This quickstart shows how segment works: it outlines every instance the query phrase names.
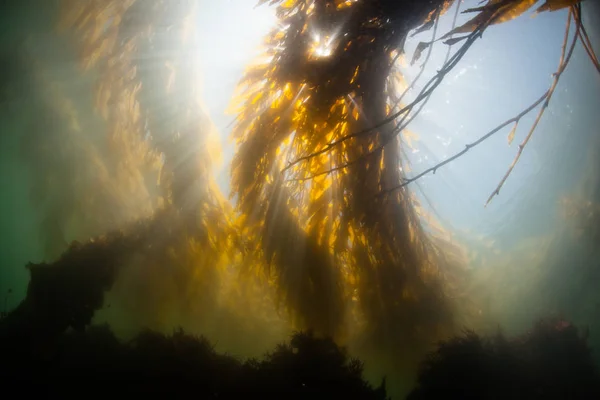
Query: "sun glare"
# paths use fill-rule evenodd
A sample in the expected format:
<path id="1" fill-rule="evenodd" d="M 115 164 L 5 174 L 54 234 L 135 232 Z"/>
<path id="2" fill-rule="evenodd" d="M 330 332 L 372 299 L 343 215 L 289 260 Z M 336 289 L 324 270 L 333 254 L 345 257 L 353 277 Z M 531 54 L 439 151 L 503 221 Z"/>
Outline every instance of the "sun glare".
<path id="1" fill-rule="evenodd" d="M 335 36 L 323 35 L 317 32 L 312 35 L 313 39 L 313 43 L 311 48 L 310 55 L 317 58 L 322 58 L 331 56 L 333 52 L 333 43 Z"/>

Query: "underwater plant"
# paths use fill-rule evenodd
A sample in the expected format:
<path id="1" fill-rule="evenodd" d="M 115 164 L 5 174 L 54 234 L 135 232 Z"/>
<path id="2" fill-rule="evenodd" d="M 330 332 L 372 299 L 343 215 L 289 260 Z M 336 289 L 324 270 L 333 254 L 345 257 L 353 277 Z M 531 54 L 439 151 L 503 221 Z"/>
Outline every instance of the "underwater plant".
<path id="1" fill-rule="evenodd" d="M 241 396 L 265 399 L 325 399 L 338 398 L 386 400 L 385 382 L 375 389 L 362 378 L 362 363 L 357 360 L 350 360 L 345 350 L 329 339 L 320 339 L 309 333 L 295 333 L 289 343 L 282 344 L 261 360 L 251 359 L 244 362 L 227 354 L 218 354 L 208 339 L 187 334 L 179 329 L 168 335 L 147 330 L 125 343 L 119 341 L 107 326 L 91 326 L 84 330 L 65 333 L 56 338 L 52 345 L 39 353 L 28 352 L 26 347 L 15 347 L 11 341 L 3 340 L 0 346 L 3 355 L 0 367 L 4 390 L 18 387 L 26 393 L 43 389 L 47 395 L 75 395 L 83 388 L 94 388 L 94 395 L 114 395 L 118 393 L 147 396 L 168 396 L 172 398 L 195 396 L 203 398 L 237 399 Z"/>
<path id="2" fill-rule="evenodd" d="M 441 342 L 435 351 L 430 353 L 422 364 L 415 389 L 408 395 L 407 400 L 434 399 L 498 399 L 502 398 L 521 399 L 591 399 L 600 397 L 600 376 L 592 360 L 592 355 L 586 341 L 588 337 L 580 334 L 577 328 L 565 320 L 558 319 L 540 320 L 525 334 L 510 339 L 500 333 L 491 337 L 483 337 L 471 331 L 466 331 L 463 335 Z"/>
<path id="3" fill-rule="evenodd" d="M 103 306 L 105 293 L 111 288 L 118 274 L 119 269 L 137 249 L 141 248 L 146 242 L 146 234 L 153 231 L 148 225 L 149 221 L 139 221 L 126 235 L 122 232 L 113 232 L 103 237 L 92 239 L 85 243 L 73 242 L 57 261 L 50 263 L 28 264 L 30 279 L 25 299 L 0 322 L 0 341 L 20 343 L 21 347 L 35 351 L 39 347 L 51 343 L 68 329 L 83 330 L 90 324 L 96 310 Z"/>

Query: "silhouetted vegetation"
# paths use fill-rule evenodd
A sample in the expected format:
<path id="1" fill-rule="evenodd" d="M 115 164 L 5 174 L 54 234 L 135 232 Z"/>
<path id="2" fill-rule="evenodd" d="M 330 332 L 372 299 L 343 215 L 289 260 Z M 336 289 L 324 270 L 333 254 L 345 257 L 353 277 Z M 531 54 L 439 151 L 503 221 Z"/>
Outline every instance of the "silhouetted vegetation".
<path id="1" fill-rule="evenodd" d="M 1 372 L 7 386 L 11 384 L 28 389 L 44 389 L 47 395 L 80 393 L 81 388 L 91 389 L 94 395 L 111 395 L 121 393 L 179 398 L 190 396 L 197 398 L 237 398 L 244 397 L 262 399 L 328 399 L 335 398 L 358 399 L 386 399 L 385 385 L 373 389 L 362 377 L 362 363 L 357 360 L 350 360 L 346 352 L 331 340 L 317 338 L 310 333 L 296 333 L 288 344 L 282 344 L 261 360 L 250 360 L 243 362 L 229 355 L 219 355 L 205 338 L 192 336 L 179 330 L 168 336 L 150 331 L 141 332 L 133 341 L 120 343 L 107 326 L 92 326 L 83 331 L 71 331 L 60 336 L 43 352 L 33 352 L 5 341 L 0 345 L 3 354 Z"/>
<path id="2" fill-rule="evenodd" d="M 105 293 L 110 290 L 117 276 L 119 267 L 147 242 L 146 238 L 155 234 L 156 224 L 161 222 L 161 218 L 143 220 L 133 224 L 127 232 L 116 231 L 83 243 L 73 241 L 69 247 L 56 261 L 49 263 L 43 262 L 38 264 L 30 263 L 26 266 L 30 273 L 30 280 L 25 298 L 15 309 L 0 320 L 0 341 L 19 345 L 33 350 L 45 346 L 68 329 L 82 331 L 90 324 L 95 312 L 103 306 Z"/>
<path id="3" fill-rule="evenodd" d="M 576 327 L 563 320 L 539 321 L 531 331 L 521 336 L 510 339 L 500 334 L 490 338 L 480 336 L 469 330 L 463 335 L 441 343 L 435 351 L 430 354 L 421 367 L 417 388 L 408 396 L 408 400 L 439 399 L 584 399 L 600 398 L 600 383 L 585 336 L 580 335 Z"/>

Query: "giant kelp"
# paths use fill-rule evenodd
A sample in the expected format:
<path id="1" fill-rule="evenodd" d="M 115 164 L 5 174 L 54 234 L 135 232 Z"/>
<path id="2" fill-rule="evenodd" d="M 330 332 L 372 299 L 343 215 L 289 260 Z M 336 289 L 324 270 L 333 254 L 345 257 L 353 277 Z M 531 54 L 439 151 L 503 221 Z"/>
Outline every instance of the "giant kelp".
<path id="1" fill-rule="evenodd" d="M 46 174 L 37 170 L 36 198 L 65 196 L 69 202 L 55 201 L 58 212 L 48 211 L 60 233 L 69 218 L 85 225 L 84 215 L 93 215 L 95 230 L 150 215 L 160 226 L 128 253 L 127 268 L 120 268 L 127 310 L 144 324 L 166 329 L 175 310 L 191 309 L 194 318 L 203 322 L 223 304 L 242 314 L 262 314 L 273 287 L 297 324 L 340 339 L 349 324 L 392 362 L 409 368 L 433 340 L 448 335 L 454 329 L 454 310 L 461 295 L 462 253 L 443 230 L 435 232 L 433 224 L 423 224 L 423 213 L 407 185 L 415 179 L 404 175 L 401 136 L 445 76 L 489 26 L 515 18 L 535 3 L 522 0 L 493 0 L 471 11 L 475 17 L 440 38 L 436 37 L 437 20 L 455 1 L 269 1 L 277 7 L 279 24 L 266 39 L 265 59 L 249 68 L 240 86 L 240 102 L 234 135 L 238 145 L 232 167 L 232 185 L 237 214 L 219 192 L 211 177 L 213 127 L 201 108 L 198 89 L 197 30 L 193 23 L 194 12 L 201 12 L 200 2 L 155 0 L 105 1 L 64 1 L 60 27 L 76 43 L 84 73 L 95 82 L 95 109 L 107 127 L 91 144 L 83 130 L 56 128 L 71 134 L 91 151 L 68 145 L 61 154 L 51 142 L 32 140 L 30 159 L 51 166 Z M 461 45 L 412 103 L 402 103 L 402 77 L 397 67 L 407 35 L 416 28 L 419 32 L 434 28 L 433 41 L 420 44 L 413 60 L 439 40 Z M 576 21 L 577 36 L 569 43 L 569 26 L 553 86 L 526 111 L 546 107 L 578 37 L 584 37 L 576 2 L 546 1 L 544 8 L 572 7 L 569 21 Z M 71 167 L 79 164 L 104 171 L 105 179 L 89 181 L 85 170 Z M 507 125 L 520 122 L 521 113 L 466 148 L 459 156 Z M 72 113 L 58 110 L 48 101 L 47 114 L 68 120 Z M 39 276 L 60 272 L 57 264 L 34 269 Z M 58 191 L 55 184 L 60 178 L 71 184 L 66 193 Z M 73 137 L 53 134 L 50 139 L 73 144 Z M 77 326 L 88 324 L 91 310 L 85 309 Z M 117 222 L 106 217 L 107 210 L 124 213 Z M 96 282 L 103 292 L 112 283 L 112 279 Z M 98 166 L 90 167 L 87 160 L 103 160 Z M 101 299 L 95 295 L 91 307 L 99 307 Z M 434 172 L 453 157 L 425 172 Z M 107 196 L 93 196 L 108 187 Z M 533 129 L 519 148 L 518 158 Z"/>
<path id="2" fill-rule="evenodd" d="M 232 188 L 246 228 L 256 238 L 288 304 L 308 323 L 324 332 L 337 335 L 342 329 L 346 303 L 352 303 L 371 341 L 399 351 L 394 358 L 409 361 L 411 350 L 417 354 L 433 340 L 451 332 L 453 324 L 452 314 L 462 278 L 460 250 L 443 234 L 432 235 L 423 225 L 419 206 L 406 185 L 414 180 L 405 176 L 400 137 L 443 79 L 489 26 L 513 19 L 534 6 L 534 1 L 499 0 L 465 11 L 475 14 L 474 18 L 436 38 L 437 19 L 453 5 L 454 1 L 329 1 L 260 1 L 277 7 L 278 24 L 265 40 L 264 55 L 249 67 L 239 87 L 237 124 L 232 134 L 239 144 L 232 163 Z M 436 41 L 444 39 L 447 45 L 462 44 L 411 103 L 402 103 L 402 77 L 397 64 L 409 32 L 434 29 L 433 41 L 418 44 L 413 63 Z M 565 38 L 563 57 L 552 88 L 525 113 L 544 102 L 540 117 L 570 56 Z M 567 7 L 577 3 L 548 1 L 538 11 Z M 451 159 L 427 171 L 433 172 Z M 459 156 L 479 143 L 471 144 Z M 505 123 L 480 141 L 497 132 Z M 522 114 L 509 122 L 518 122 Z"/>
<path id="3" fill-rule="evenodd" d="M 393 55 L 408 31 L 444 4 L 416 2 L 398 5 L 387 2 L 319 2 L 287 1 L 278 3 L 279 26 L 266 39 L 265 60 L 249 68 L 241 84 L 241 105 L 234 134 L 239 146 L 232 163 L 232 187 L 247 228 L 260 241 L 267 260 L 276 272 L 279 286 L 291 306 L 309 323 L 329 334 L 339 333 L 346 311 L 343 306 L 353 299 L 360 304 L 375 337 L 404 341 L 401 337 L 416 335 L 416 331 L 434 332 L 450 321 L 448 306 L 439 278 L 440 246 L 425 237 L 410 192 L 400 191 L 386 197 L 377 197 L 381 189 L 401 180 L 399 143 L 385 127 L 370 135 L 352 137 L 336 146 L 330 144 L 351 133 L 367 129 L 375 122 L 385 119 L 390 109 L 387 90 Z M 371 151 L 388 141 L 393 143 L 376 154 Z M 299 265 L 296 260 L 316 258 L 310 262 Z M 313 269 L 318 265 L 320 275 Z M 311 290 L 297 290 L 305 286 Z"/>

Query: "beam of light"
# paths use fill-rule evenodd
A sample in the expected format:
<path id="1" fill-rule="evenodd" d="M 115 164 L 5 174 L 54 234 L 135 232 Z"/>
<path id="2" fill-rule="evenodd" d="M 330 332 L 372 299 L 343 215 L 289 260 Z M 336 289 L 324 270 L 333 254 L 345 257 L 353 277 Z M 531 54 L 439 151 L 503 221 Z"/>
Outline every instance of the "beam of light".
<path id="1" fill-rule="evenodd" d="M 335 33 L 331 35 L 324 35 L 319 32 L 313 32 L 311 36 L 312 36 L 313 41 L 310 53 L 310 55 L 316 58 L 323 58 L 331 56 L 333 52 L 334 46 L 334 41 L 336 37 Z"/>
<path id="2" fill-rule="evenodd" d="M 316 48 L 314 54 L 318 56 L 319 57 L 327 57 L 331 55 L 331 49 L 328 47 L 322 46 L 320 46 Z"/>
<path id="3" fill-rule="evenodd" d="M 371 122 L 366 116 L 361 106 L 355 99 L 353 95 L 354 94 L 348 94 L 347 97 L 358 112 L 359 117 L 364 120 L 368 124 L 372 123 Z"/>

